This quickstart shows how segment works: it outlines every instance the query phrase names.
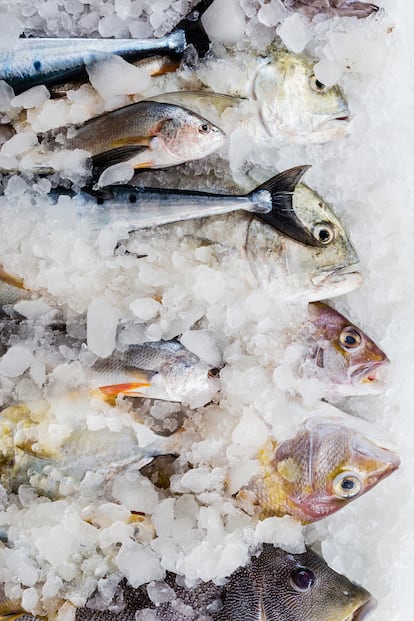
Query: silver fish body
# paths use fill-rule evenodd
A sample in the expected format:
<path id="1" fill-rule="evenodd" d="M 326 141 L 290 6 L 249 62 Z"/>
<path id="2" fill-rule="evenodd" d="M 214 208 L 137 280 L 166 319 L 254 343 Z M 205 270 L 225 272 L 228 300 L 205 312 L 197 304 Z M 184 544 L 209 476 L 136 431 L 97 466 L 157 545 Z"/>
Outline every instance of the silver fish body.
<path id="1" fill-rule="evenodd" d="M 119 394 L 150 398 L 183 403 L 192 407 L 198 407 L 208 402 L 217 395 L 220 385 L 218 370 L 207 364 L 177 341 L 168 341 L 150 342 L 137 345 L 130 345 L 125 352 L 117 352 L 105 359 L 98 360 L 87 373 L 87 380 L 90 387 L 94 388 L 103 395 L 110 398 L 115 397 Z"/>
<path id="2" fill-rule="evenodd" d="M 319 14 L 323 14 L 336 16 L 365 18 L 379 11 L 379 7 L 375 4 L 353 0 L 282 0 L 288 9 L 301 11 L 311 19 Z"/>

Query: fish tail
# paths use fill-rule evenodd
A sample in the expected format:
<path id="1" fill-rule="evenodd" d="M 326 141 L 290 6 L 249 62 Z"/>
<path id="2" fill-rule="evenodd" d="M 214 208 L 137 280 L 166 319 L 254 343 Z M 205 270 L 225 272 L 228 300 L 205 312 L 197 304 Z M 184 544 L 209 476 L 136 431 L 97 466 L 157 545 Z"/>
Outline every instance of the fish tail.
<path id="1" fill-rule="evenodd" d="M 185 31 L 187 46 L 193 45 L 197 52 L 200 58 L 205 56 L 209 49 L 210 41 L 201 21 L 201 17 L 214 1 L 212 0 L 200 0 L 193 8 L 177 25 L 174 30 L 181 30 Z"/>
<path id="2" fill-rule="evenodd" d="M 296 214 L 293 203 L 293 196 L 295 188 L 303 176 L 310 166 L 308 165 L 302 165 L 287 170 L 273 177 L 255 189 L 251 194 L 260 191 L 268 191 L 271 195 L 271 199 L 272 207 L 270 212 L 266 213 L 256 213 L 257 217 L 277 230 L 281 233 L 303 244 L 314 246 L 319 246 L 323 245 L 312 234 L 306 226 Z"/>

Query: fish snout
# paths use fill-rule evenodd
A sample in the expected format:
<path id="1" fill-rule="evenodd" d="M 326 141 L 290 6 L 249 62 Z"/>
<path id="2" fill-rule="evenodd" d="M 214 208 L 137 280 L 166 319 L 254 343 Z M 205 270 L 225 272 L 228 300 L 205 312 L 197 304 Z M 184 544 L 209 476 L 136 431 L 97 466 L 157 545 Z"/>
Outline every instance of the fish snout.
<path id="1" fill-rule="evenodd" d="M 351 265 L 342 266 L 331 270 L 318 273 L 311 277 L 311 282 L 317 289 L 321 289 L 325 295 L 323 297 L 339 296 L 349 292 L 359 287 L 363 281 L 363 276 L 359 270 L 360 264 L 357 262 Z M 323 298 L 314 298 L 318 300 Z"/>
<path id="2" fill-rule="evenodd" d="M 375 609 L 377 605 L 377 601 L 372 597 L 370 593 L 361 587 L 358 587 L 359 590 L 367 594 L 367 600 L 358 606 L 344 621 L 362 621 L 366 619 L 367 615 Z"/>

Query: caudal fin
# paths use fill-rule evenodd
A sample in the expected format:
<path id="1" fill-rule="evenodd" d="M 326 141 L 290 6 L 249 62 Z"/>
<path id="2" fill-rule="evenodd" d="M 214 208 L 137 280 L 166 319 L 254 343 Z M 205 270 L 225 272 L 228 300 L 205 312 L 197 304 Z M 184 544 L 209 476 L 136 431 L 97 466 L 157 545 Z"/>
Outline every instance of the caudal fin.
<path id="1" fill-rule="evenodd" d="M 255 189 L 254 192 L 261 190 L 267 190 L 271 195 L 272 209 L 267 213 L 255 213 L 257 217 L 277 230 L 281 233 L 303 244 L 314 246 L 322 246 L 318 239 L 315 238 L 311 232 L 299 218 L 295 212 L 293 205 L 293 193 L 297 185 L 306 171 L 311 166 L 307 165 L 292 168 L 285 171 L 270 179 Z"/>
<path id="2" fill-rule="evenodd" d="M 214 1 L 212 0 L 202 0 L 193 7 L 190 13 L 183 18 L 176 26 L 173 30 L 184 30 L 186 37 L 187 46 L 189 45 L 193 45 L 197 52 L 200 58 L 205 56 L 209 49 L 210 41 L 201 21 L 201 17 Z"/>

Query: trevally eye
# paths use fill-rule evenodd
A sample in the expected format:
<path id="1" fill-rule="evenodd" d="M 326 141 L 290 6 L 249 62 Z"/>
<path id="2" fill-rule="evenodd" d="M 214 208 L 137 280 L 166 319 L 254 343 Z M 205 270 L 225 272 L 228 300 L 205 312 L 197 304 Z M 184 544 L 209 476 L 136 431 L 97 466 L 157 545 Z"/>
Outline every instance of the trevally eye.
<path id="1" fill-rule="evenodd" d="M 210 129 L 210 126 L 206 123 L 202 123 L 204 124 L 199 125 L 198 129 L 199 133 L 209 133 Z"/>
<path id="2" fill-rule="evenodd" d="M 310 76 L 310 82 L 311 88 L 315 91 L 319 93 L 324 93 L 330 88 L 324 84 L 317 79 L 315 75 Z"/>
<path id="3" fill-rule="evenodd" d="M 362 482 L 359 476 L 355 473 L 350 472 L 346 472 L 340 474 L 336 476 L 333 482 L 333 488 L 336 495 L 340 498 L 352 498 L 356 496 L 361 492 L 362 488 Z"/>
<path id="4" fill-rule="evenodd" d="M 333 227 L 328 223 L 323 222 L 316 224 L 313 228 L 312 232 L 315 238 L 324 245 L 327 245 L 333 241 L 335 237 L 335 231 Z"/>
<path id="5" fill-rule="evenodd" d="M 297 591 L 301 592 L 305 592 L 309 590 L 313 587 L 315 581 L 315 577 L 313 573 L 309 568 L 300 567 L 292 571 L 290 575 L 290 583 L 293 588 Z"/>
<path id="6" fill-rule="evenodd" d="M 341 345 L 343 349 L 350 350 L 355 350 L 361 345 L 362 339 L 361 333 L 355 328 L 351 326 L 348 326 L 343 329 L 340 334 L 339 340 Z"/>

